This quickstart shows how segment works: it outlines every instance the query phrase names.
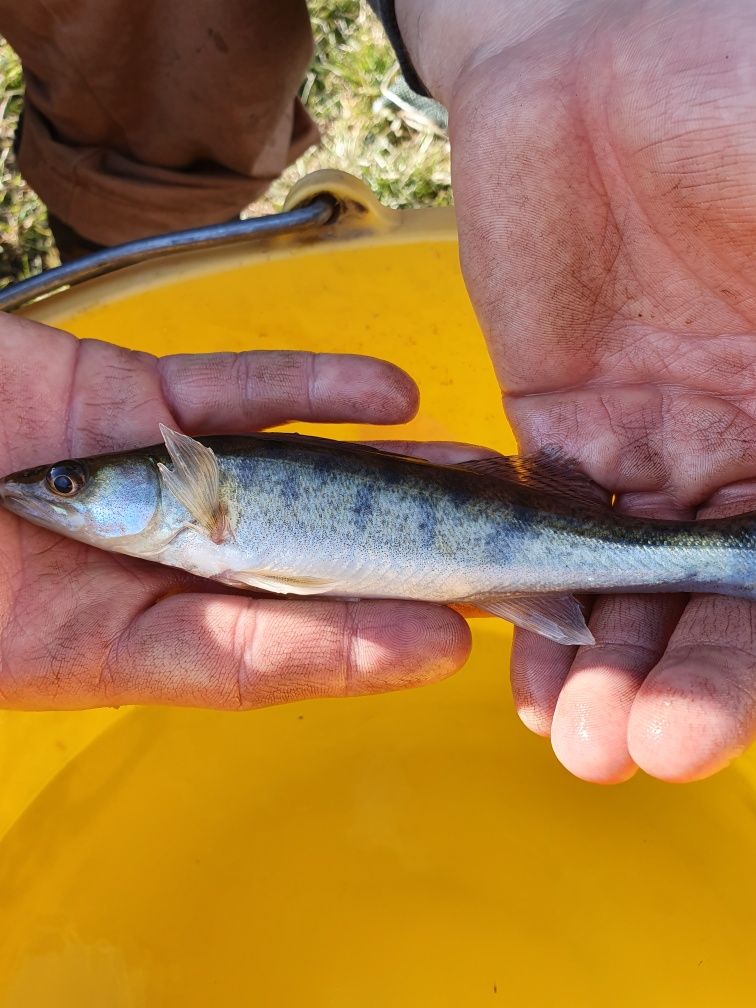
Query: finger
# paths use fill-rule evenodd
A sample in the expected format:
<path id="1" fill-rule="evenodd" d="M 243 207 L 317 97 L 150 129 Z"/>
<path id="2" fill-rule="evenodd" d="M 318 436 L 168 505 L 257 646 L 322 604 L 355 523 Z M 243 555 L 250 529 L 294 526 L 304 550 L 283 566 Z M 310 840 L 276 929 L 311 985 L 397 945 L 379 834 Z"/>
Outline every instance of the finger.
<path id="1" fill-rule="evenodd" d="M 650 775 L 664 780 L 683 782 L 705 778 L 725 766 L 748 747 L 755 738 L 756 712 L 756 650 L 752 636 L 754 615 L 752 603 L 731 599 L 708 598 L 693 601 L 687 609 L 665 655 L 647 679 L 633 705 L 628 733 L 630 750 L 636 763 Z"/>
<path id="2" fill-rule="evenodd" d="M 388 362 L 364 356 L 281 351 L 247 351 L 240 353 L 222 353 L 198 355 L 182 354 L 159 359 L 158 368 L 166 401 L 181 428 L 194 433 L 241 433 L 291 420 L 331 422 L 400 423 L 411 419 L 418 407 L 418 390 L 411 378 L 399 368 Z"/>
<path id="3" fill-rule="evenodd" d="M 366 603 L 269 601 L 217 596 L 180 594 L 164 599 L 138 617 L 112 648 L 102 678 L 104 694 L 81 704 L 149 702 L 183 706 L 244 709 L 316 697 L 353 696 L 415 687 L 442 679 L 456 671 L 466 660 L 470 646 L 470 632 L 464 620 L 447 608 L 428 604 L 381 601 Z"/>
<path id="4" fill-rule="evenodd" d="M 159 440 L 159 422 L 175 426 L 169 406 L 164 398 L 155 358 L 151 355 L 126 349 L 96 340 L 87 339 L 75 342 L 75 353 L 67 391 L 67 406 L 63 424 L 68 457 L 75 457 L 148 445 Z"/>
<path id="5" fill-rule="evenodd" d="M 579 649 L 560 694 L 554 714 L 551 735 L 553 749 L 561 763 L 576 776 L 595 783 L 618 783 L 631 777 L 637 769 L 628 747 L 628 724 L 634 699 L 647 675 L 661 656 L 684 607 L 685 599 L 682 595 L 607 595 L 596 600 L 589 623 L 596 645 Z M 691 517 L 690 513 L 659 494 L 634 494 L 619 498 L 616 510 L 629 514 L 677 519 Z"/>
<path id="6" fill-rule="evenodd" d="M 546 736 L 550 734 L 553 718 L 559 696 L 578 648 L 563 646 L 526 630 L 515 627 L 510 667 L 510 678 L 515 706 L 521 720 L 530 730 L 539 735 Z"/>
<path id="7" fill-rule="evenodd" d="M 161 389 L 156 357 L 95 340 L 79 340 L 64 332 L 29 321 L 20 327 L 16 318 L 0 323 L 0 356 L 4 360 L 0 376 L 0 404 L 6 417 L 12 415 L 15 423 L 11 432 L 5 425 L 4 469 L 14 469 L 55 460 L 141 446 L 155 442 L 159 438 L 158 423 L 175 423 Z"/>
<path id="8" fill-rule="evenodd" d="M 595 646 L 578 650 L 557 702 L 551 732 L 552 747 L 558 759 L 573 775 L 595 783 L 617 783 L 629 779 L 637 769 L 628 746 L 628 724 L 634 699 L 649 671 L 660 657 L 685 604 L 680 596 L 624 595 L 597 599 L 589 625 L 596 640 Z"/>
<path id="9" fill-rule="evenodd" d="M 61 458 L 136 447 L 155 442 L 161 422 L 199 433 L 246 431 L 291 419 L 398 423 L 410 419 L 417 410 L 418 390 L 410 377 L 392 364 L 364 356 L 257 351 L 235 354 L 177 355 L 161 359 L 96 340 L 78 340 L 64 332 L 18 318 L 0 317 L 0 403 L 6 416 L 13 416 L 14 426 L 0 445 L 5 471 Z"/>
<path id="10" fill-rule="evenodd" d="M 745 600 L 712 595 L 693 597 L 687 606 L 663 656 L 646 678 L 633 704 L 628 729 L 629 749 L 636 763 L 650 775 L 671 781 L 691 781 L 711 775 L 742 752 L 756 737 L 756 604 Z M 701 513 L 701 517 L 720 517 L 752 510 L 756 501 L 753 483 L 723 489 Z"/>

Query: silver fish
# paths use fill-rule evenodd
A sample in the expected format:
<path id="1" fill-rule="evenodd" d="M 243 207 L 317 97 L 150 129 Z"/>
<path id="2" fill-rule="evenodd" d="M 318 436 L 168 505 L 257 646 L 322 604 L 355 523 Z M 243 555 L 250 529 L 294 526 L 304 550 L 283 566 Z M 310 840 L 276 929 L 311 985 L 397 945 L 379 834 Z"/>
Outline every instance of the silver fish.
<path id="1" fill-rule="evenodd" d="M 409 599 L 474 606 L 564 644 L 594 644 L 575 593 L 685 591 L 756 597 L 756 514 L 721 520 L 677 522 L 634 519 L 614 512 L 594 483 L 555 450 L 529 458 L 498 458 L 443 466 L 327 439 L 277 433 L 195 439 L 161 426 L 164 444 L 128 452 L 60 462 L 16 473 L 0 481 L 0 498 L 7 509 L 43 527 L 100 548 L 149 559 L 236 587 L 300 596 Z"/>

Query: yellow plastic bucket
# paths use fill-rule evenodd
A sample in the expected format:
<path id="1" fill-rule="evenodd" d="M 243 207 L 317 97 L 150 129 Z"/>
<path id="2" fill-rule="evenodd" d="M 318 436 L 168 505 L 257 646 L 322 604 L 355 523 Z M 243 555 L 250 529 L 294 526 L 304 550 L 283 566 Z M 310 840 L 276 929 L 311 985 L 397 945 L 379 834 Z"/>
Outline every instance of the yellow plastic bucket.
<path id="1" fill-rule="evenodd" d="M 421 691 L 345 701 L 320 701 L 241 714 L 153 709 L 0 716 L 0 1004 L 4 1008 L 256 1005 L 266 1006 L 689 1005 L 745 1005 L 753 1003 L 756 809 L 756 765 L 749 755 L 710 781 L 681 787 L 638 778 L 613 790 L 580 783 L 559 767 L 546 742 L 529 735 L 516 718 L 506 685 L 510 630 L 502 621 L 478 620 L 472 660 L 456 678 Z M 501 413 L 498 389 L 460 277 L 453 214 L 443 210 L 392 213 L 375 206 L 359 185 L 330 178 L 352 210 L 318 233 L 232 250 L 193 253 L 127 269 L 40 302 L 25 314 L 88 335 L 156 353 L 259 347 L 369 352 L 398 362 L 418 379 L 423 399 L 418 419 L 389 435 L 484 442 L 507 452 L 515 446 Z M 356 426 L 319 428 L 328 435 L 360 439 L 377 431 Z"/>

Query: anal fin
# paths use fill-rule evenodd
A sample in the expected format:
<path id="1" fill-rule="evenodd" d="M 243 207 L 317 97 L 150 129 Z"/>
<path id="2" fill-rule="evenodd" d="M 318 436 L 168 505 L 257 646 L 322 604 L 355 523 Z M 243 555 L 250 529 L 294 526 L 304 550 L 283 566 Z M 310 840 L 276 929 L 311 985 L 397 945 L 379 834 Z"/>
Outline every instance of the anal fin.
<path id="1" fill-rule="evenodd" d="M 541 595 L 537 596 L 496 596 L 480 597 L 464 600 L 484 610 L 563 645 L 594 645 L 595 640 L 587 625 L 579 602 L 571 595 Z"/>

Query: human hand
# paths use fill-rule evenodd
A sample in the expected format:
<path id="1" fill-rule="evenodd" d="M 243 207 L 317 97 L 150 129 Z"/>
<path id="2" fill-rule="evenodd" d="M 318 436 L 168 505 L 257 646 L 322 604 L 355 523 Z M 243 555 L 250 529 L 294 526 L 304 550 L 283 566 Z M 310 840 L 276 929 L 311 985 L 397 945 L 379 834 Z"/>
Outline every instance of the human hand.
<path id="1" fill-rule="evenodd" d="M 208 591 L 207 583 L 176 570 L 101 551 L 56 535 L 0 509 L 0 706 L 21 709 L 63 709 L 142 703 L 240 709 L 308 698 L 381 692 L 418 685 L 449 675 L 465 661 L 470 634 L 460 615 L 431 604 L 392 602 L 284 601 Z M 407 375 L 391 365 L 365 357 L 258 352 L 156 358 L 92 340 L 78 341 L 66 333 L 0 314 L 0 474 L 50 461 L 155 443 L 159 421 L 197 434 L 246 432 L 290 420 L 394 423 L 409 419 L 416 407 L 416 389 Z"/>
<path id="2" fill-rule="evenodd" d="M 406 42 L 423 79 L 449 107 L 454 189 L 464 274 L 504 390 L 506 407 L 524 452 L 558 442 L 599 483 L 617 493 L 617 506 L 631 513 L 663 517 L 720 516 L 756 508 L 756 397 L 756 308 L 753 264 L 756 253 L 756 9 L 737 0 L 614 2 L 603 0 L 472 0 L 398 0 L 397 9 Z M 516 634 L 512 682 L 520 716 L 530 728 L 551 738 L 556 754 L 568 769 L 589 781 L 614 782 L 629 778 L 638 766 L 662 779 L 684 781 L 709 775 L 744 750 L 756 733 L 756 609 L 748 601 L 719 597 L 629 596 L 597 599 L 589 622 L 598 646 L 574 653 L 524 633 Z"/>

